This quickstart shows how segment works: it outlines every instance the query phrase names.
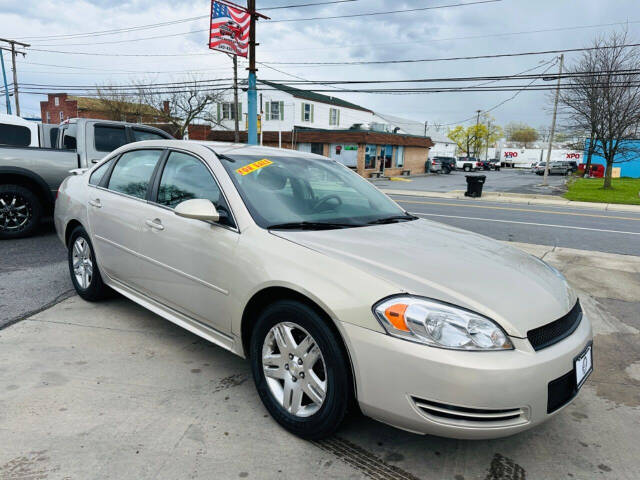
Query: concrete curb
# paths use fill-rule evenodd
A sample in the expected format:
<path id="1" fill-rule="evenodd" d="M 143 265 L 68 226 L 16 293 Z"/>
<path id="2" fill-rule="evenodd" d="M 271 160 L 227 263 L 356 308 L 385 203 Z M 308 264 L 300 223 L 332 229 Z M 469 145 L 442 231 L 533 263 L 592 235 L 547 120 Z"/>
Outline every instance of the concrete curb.
<path id="1" fill-rule="evenodd" d="M 484 192 L 480 199 L 465 197 L 463 191 L 438 192 L 392 189 L 382 188 L 381 191 L 390 195 L 396 195 L 413 196 L 429 198 L 454 199 L 511 203 L 534 205 L 561 206 L 583 209 L 587 209 L 603 211 L 616 211 L 640 213 L 640 205 L 597 203 L 571 201 L 558 196 L 548 195 L 520 194 L 501 192 Z"/>

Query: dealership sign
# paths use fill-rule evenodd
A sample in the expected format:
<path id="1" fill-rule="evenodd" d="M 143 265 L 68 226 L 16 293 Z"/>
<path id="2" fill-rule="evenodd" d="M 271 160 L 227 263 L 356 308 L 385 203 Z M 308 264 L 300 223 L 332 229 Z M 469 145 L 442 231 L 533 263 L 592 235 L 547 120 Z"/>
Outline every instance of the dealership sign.
<path id="1" fill-rule="evenodd" d="M 211 4 L 210 31 L 209 48 L 231 54 L 247 58 L 248 54 L 250 23 L 251 16 L 244 8 L 226 1 L 218 0 L 213 0 Z"/>

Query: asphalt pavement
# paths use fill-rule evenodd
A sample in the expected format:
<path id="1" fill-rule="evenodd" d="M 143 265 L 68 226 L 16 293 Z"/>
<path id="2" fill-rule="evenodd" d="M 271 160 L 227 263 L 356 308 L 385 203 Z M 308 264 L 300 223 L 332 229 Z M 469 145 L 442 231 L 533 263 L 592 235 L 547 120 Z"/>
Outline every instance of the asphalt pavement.
<path id="1" fill-rule="evenodd" d="M 542 177 L 535 174 L 528 169 L 502 169 L 498 171 L 480 171 L 468 173 L 461 171 L 456 171 L 449 174 L 439 174 L 420 177 L 398 177 L 402 180 L 375 179 L 372 183 L 379 188 L 444 192 L 448 192 L 456 190 L 466 190 L 466 175 L 483 175 L 487 177 L 484 186 L 484 191 L 497 191 L 511 193 L 559 195 L 563 193 L 566 177 L 558 175 L 548 176 L 548 186 L 542 186 Z"/>
<path id="2" fill-rule="evenodd" d="M 72 294 L 72 284 L 69 277 L 66 250 L 55 234 L 52 222 L 47 222 L 41 228 L 37 235 L 29 238 L 0 241 L 0 329 L 8 324 L 17 321 L 56 303 Z"/>
<path id="3" fill-rule="evenodd" d="M 536 205 L 496 203 L 474 200 L 433 199 L 400 195 L 395 195 L 391 197 L 407 210 L 423 218 L 444 223 L 485 235 L 498 240 L 565 247 L 586 250 L 640 256 L 640 213 L 597 211 L 586 209 Z"/>

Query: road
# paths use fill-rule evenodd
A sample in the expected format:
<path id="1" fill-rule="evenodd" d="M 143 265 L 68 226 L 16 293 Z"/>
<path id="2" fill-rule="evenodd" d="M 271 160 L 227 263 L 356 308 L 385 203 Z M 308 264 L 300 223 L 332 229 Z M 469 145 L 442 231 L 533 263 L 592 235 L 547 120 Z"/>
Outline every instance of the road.
<path id="1" fill-rule="evenodd" d="M 487 177 L 484 186 L 484 191 L 496 191 L 512 193 L 558 195 L 562 193 L 566 177 L 557 175 L 548 177 L 549 187 L 541 187 L 542 177 L 534 174 L 529 170 L 519 169 L 503 169 L 499 171 L 482 171 L 467 173 L 460 171 L 453 172 L 449 175 L 441 174 L 422 177 L 402 178 L 403 181 L 379 180 L 372 181 L 379 188 L 443 192 L 458 190 L 466 190 L 466 175 L 483 175 Z"/>
<path id="2" fill-rule="evenodd" d="M 400 195 L 396 195 L 392 197 L 404 208 L 419 216 L 482 234 L 503 241 L 521 242 L 586 250 L 640 256 L 640 214 L 627 212 L 599 211 L 573 208 L 518 204 L 510 204 L 468 200 L 433 199 Z"/>

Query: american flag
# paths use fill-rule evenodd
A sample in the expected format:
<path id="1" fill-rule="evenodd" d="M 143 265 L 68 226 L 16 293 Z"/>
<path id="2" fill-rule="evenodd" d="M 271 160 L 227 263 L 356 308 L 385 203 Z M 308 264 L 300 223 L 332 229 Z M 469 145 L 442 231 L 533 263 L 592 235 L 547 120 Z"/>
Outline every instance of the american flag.
<path id="1" fill-rule="evenodd" d="M 212 0 L 211 11 L 211 26 L 210 33 L 209 48 L 237 55 L 246 58 L 248 54 L 249 35 L 250 23 L 250 14 L 241 8 L 231 6 L 219 0 Z"/>

